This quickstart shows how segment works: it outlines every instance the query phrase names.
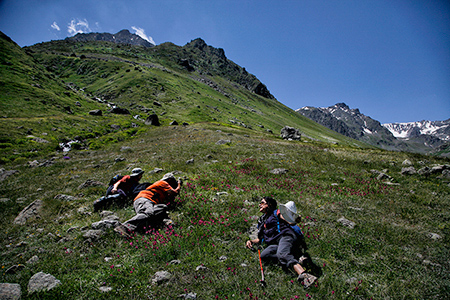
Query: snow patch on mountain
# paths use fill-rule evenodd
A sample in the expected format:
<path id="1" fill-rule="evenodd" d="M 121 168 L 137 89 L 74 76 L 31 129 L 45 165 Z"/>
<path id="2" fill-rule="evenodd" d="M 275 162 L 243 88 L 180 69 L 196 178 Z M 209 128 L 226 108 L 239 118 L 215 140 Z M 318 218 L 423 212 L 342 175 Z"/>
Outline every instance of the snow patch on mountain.
<path id="1" fill-rule="evenodd" d="M 450 141 L 450 119 L 445 121 L 423 121 L 403 123 L 390 123 L 382 124 L 382 126 L 389 130 L 396 138 L 404 139 L 419 135 L 429 135 L 434 136 L 446 141 Z"/>

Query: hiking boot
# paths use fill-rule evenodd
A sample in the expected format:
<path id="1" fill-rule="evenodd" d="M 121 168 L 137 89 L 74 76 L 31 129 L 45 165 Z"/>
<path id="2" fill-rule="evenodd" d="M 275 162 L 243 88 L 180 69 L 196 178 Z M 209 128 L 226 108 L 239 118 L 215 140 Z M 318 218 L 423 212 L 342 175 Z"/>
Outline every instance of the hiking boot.
<path id="1" fill-rule="evenodd" d="M 170 219 L 164 219 L 163 222 L 165 225 L 166 226 L 173 226 L 175 225 L 173 221 Z"/>
<path id="2" fill-rule="evenodd" d="M 303 273 L 299 275 L 297 279 L 298 281 L 305 289 L 312 285 L 317 279 L 317 277 L 313 275 L 306 272 L 303 272 Z"/>
<path id="3" fill-rule="evenodd" d="M 119 225 L 114 228 L 114 231 L 123 237 L 127 238 L 131 238 L 131 235 L 129 233 L 127 228 L 123 225 Z"/>

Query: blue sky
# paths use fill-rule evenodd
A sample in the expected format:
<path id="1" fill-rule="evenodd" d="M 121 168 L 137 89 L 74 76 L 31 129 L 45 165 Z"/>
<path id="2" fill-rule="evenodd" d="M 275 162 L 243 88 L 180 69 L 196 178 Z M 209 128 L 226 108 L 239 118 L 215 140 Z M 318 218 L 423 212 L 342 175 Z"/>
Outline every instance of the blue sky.
<path id="1" fill-rule="evenodd" d="M 171 42 L 181 46 L 200 36 L 211 46 L 224 49 L 227 57 L 258 77 L 280 102 L 293 109 L 305 106 L 326 107 L 342 102 L 383 123 L 392 122 L 410 122 L 424 120 L 445 120 L 450 118 L 450 0 L 330 0 L 326 1 L 318 0 L 155 0 L 142 1 L 96 0 L 91 1 L 43 0 L 0 0 L 0 29 L 22 47 L 45 41 L 65 38 L 79 32 L 103 32 L 116 33 L 124 28 L 139 34 L 156 44 Z"/>

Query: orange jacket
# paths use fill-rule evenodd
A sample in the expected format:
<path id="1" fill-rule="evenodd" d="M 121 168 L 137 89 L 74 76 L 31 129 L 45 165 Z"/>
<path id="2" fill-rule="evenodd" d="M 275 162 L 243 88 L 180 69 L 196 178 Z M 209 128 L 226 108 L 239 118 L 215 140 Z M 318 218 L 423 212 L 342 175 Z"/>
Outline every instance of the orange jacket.
<path id="1" fill-rule="evenodd" d="M 148 199 L 157 204 L 165 204 L 166 200 L 168 200 L 169 197 L 178 195 L 179 189 L 180 188 L 174 189 L 170 186 L 170 184 L 163 180 L 161 180 L 154 183 L 148 187 L 144 190 L 143 190 L 136 196 L 135 200 L 142 197 Z"/>

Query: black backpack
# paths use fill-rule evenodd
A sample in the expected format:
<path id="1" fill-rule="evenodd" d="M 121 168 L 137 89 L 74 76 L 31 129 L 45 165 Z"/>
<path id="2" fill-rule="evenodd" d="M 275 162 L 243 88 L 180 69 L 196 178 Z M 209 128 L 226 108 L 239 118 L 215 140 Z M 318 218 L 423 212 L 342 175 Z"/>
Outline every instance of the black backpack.
<path id="1" fill-rule="evenodd" d="M 125 176 L 121 175 L 118 174 L 116 175 L 110 179 L 110 181 L 108 185 L 110 186 L 115 184 L 116 183 Z"/>

